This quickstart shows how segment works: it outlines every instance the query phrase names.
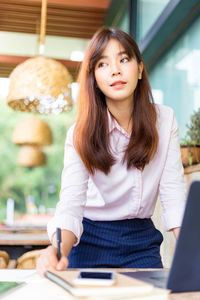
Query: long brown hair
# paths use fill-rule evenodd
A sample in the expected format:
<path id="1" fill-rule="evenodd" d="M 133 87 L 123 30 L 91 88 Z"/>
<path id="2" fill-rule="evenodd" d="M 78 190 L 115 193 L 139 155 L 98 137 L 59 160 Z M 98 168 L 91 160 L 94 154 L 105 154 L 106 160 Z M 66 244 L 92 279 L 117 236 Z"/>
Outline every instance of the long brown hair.
<path id="1" fill-rule="evenodd" d="M 94 174 L 96 169 L 100 170 L 107 174 L 109 173 L 111 166 L 115 163 L 115 159 L 112 155 L 110 148 L 109 137 L 107 113 L 107 108 L 104 94 L 98 88 L 96 82 L 94 72 L 96 64 L 110 39 L 114 39 L 118 40 L 125 50 L 130 58 L 135 58 L 138 63 L 143 61 L 138 47 L 135 41 L 127 34 L 119 29 L 107 28 L 103 27 L 94 35 L 88 46 L 81 68 L 79 75 L 79 79 L 78 112 L 74 135 L 74 141 L 75 147 L 89 173 Z M 142 170 L 148 164 L 155 154 L 158 146 L 158 135 L 156 125 L 157 115 L 146 71 L 144 67 L 142 75 L 142 79 L 138 81 L 137 87 L 134 92 L 132 119 L 133 123 L 133 128 L 128 146 L 124 154 L 124 160 L 127 164 L 127 168 L 135 167 Z"/>

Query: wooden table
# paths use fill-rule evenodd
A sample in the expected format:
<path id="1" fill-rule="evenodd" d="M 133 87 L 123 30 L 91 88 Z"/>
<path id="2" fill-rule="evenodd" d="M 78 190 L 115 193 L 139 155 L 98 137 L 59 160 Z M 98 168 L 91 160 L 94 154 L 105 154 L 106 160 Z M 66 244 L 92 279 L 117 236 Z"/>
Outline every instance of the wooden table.
<path id="1" fill-rule="evenodd" d="M 47 233 L 46 234 L 46 229 L 45 227 L 33 226 L 29 227 L 9 226 L 11 227 L 0 226 L 0 249 L 8 252 L 9 255 L 11 259 L 15 259 L 17 258 L 24 253 L 31 250 L 41 249 L 45 247 L 50 244 Z"/>
<path id="2" fill-rule="evenodd" d="M 182 293 L 174 294 L 170 294 L 168 298 L 170 300 L 200 300 L 200 292 L 196 292 L 192 293 Z"/>
<path id="3" fill-rule="evenodd" d="M 39 233 L 33 233 L 29 232 L 31 233 L 0 233 L 0 245 L 9 245 L 13 246 L 20 245 L 32 245 L 30 246 L 36 245 L 40 245 L 45 246 L 50 244 L 47 234 L 43 232 Z"/>

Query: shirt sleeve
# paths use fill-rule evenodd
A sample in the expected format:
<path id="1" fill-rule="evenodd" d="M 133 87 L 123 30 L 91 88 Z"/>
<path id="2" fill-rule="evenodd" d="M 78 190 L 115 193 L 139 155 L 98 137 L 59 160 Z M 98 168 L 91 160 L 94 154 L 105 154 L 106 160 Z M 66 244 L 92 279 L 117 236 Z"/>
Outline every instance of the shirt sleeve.
<path id="1" fill-rule="evenodd" d="M 81 235 L 83 231 L 82 221 L 83 217 L 83 213 L 86 202 L 88 181 L 89 176 L 87 171 L 83 163 L 75 149 L 73 143 L 73 132 L 74 126 L 68 130 L 66 141 L 65 144 L 64 167 L 62 173 L 61 184 L 60 199 L 56 206 L 55 216 L 49 221 L 47 226 L 47 230 L 50 240 L 52 239 L 52 234 L 56 231 L 56 227 L 60 227 L 61 229 L 65 229 L 73 232 L 77 238 L 75 246 L 79 243 Z"/>
<path id="2" fill-rule="evenodd" d="M 163 172 L 161 178 L 159 188 L 160 198 L 163 210 L 163 213 L 161 217 L 165 230 L 168 231 L 174 228 L 181 226 L 185 205 L 186 191 L 186 185 L 184 179 L 184 172 L 181 157 L 178 129 L 177 122 L 173 113 L 172 120 L 171 132 L 170 136 L 166 160 Z"/>

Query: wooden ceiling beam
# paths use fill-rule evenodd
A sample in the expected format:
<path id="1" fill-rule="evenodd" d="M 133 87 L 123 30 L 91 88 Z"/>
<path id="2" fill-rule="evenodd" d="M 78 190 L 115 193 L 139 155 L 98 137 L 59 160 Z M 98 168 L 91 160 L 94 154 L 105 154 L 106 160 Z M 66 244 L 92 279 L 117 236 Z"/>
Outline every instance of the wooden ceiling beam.
<path id="1" fill-rule="evenodd" d="M 48 31 L 48 28 L 46 34 L 47 35 L 59 36 L 66 37 L 71 37 L 85 39 L 90 39 L 93 34 L 91 34 L 87 32 L 81 32 L 81 33 L 77 31 L 68 31 L 66 30 L 62 32 L 59 30 Z M 3 31 L 19 33 L 23 33 L 25 32 L 23 28 L 16 28 L 12 26 L 2 26 L 1 29 Z M 36 33 L 31 29 L 28 29 L 27 27 L 26 33 L 32 34 Z M 95 30 L 94 31 L 95 33 Z"/>
<path id="2" fill-rule="evenodd" d="M 110 5 L 111 0 L 48 0 L 47 11 L 46 35 L 51 35 L 67 37 L 73 37 L 86 39 L 90 39 L 98 28 L 104 24 L 104 17 L 109 5 Z M 41 17 L 41 0 L 0 0 L 0 31 L 16 32 L 32 34 L 39 34 L 40 30 L 39 26 Z"/>
<path id="3" fill-rule="evenodd" d="M 8 55 L 0 55 L 0 63 L 18 64 L 23 62 L 27 59 L 31 57 L 20 56 Z"/>
<path id="4" fill-rule="evenodd" d="M 7 55 L 0 55 L 0 77 L 9 77 L 10 74 L 15 67 L 19 64 L 32 57 L 21 56 Z M 75 81 L 81 64 L 81 62 L 77 61 L 66 60 L 58 59 L 54 59 L 56 60 L 63 64 L 69 71 L 72 75 L 74 79 Z"/>
<path id="5" fill-rule="evenodd" d="M 104 14 L 101 12 L 95 12 L 95 13 L 79 11 L 76 12 L 67 10 L 66 11 L 60 10 L 50 10 L 52 11 L 48 11 L 47 18 L 47 19 L 53 17 L 59 19 L 60 17 L 67 18 L 73 18 L 77 20 L 77 22 L 84 18 L 89 20 L 90 19 L 94 21 L 94 20 L 98 22 L 99 21 L 103 21 L 104 18 Z M 1 15 L 6 17 L 9 18 L 10 14 L 15 14 L 19 17 L 21 16 L 25 16 L 31 19 L 34 18 L 40 19 L 40 12 L 37 13 L 33 11 L 23 11 L 23 12 L 15 10 L 10 10 L 5 11 L 5 10 L 1 8 L 1 4 L 0 7 Z M 2 23 L 0 20 L 0 24 Z"/>
<path id="6" fill-rule="evenodd" d="M 1 25 L 0 27 L 0 31 L 5 31 L 17 33 L 25 33 L 36 34 L 35 30 L 33 30 L 33 26 L 31 26 L 31 28 L 27 26 L 25 31 L 23 26 L 18 27 L 14 25 Z"/>
<path id="7" fill-rule="evenodd" d="M 8 55 L 0 54 L 0 63 L 18 64 L 23 62 L 28 59 L 32 57 L 28 56 L 20 56 Z M 76 68 L 80 66 L 81 62 L 77 61 L 66 60 L 60 59 L 58 59 L 52 58 L 62 63 L 67 67 L 74 68 Z"/>
<path id="8" fill-rule="evenodd" d="M 92 7 L 93 8 L 98 8 L 107 9 L 109 6 L 111 2 L 111 0 L 75 0 L 77 1 L 71 0 L 48 0 L 48 4 L 52 4 L 70 6 L 83 7 L 88 8 Z M 40 3 L 43 1 L 41 0 L 25 0 L 27 1 L 22 1 L 20 2 L 25 2 Z"/>
<path id="9" fill-rule="evenodd" d="M 0 17 L 1 23 L 4 19 L 6 21 L 10 21 L 14 22 L 16 20 L 20 20 L 28 22 L 32 22 L 36 20 L 39 20 L 40 22 L 40 17 L 37 15 L 32 15 L 30 19 L 30 17 L 28 14 L 22 13 L 19 15 L 18 13 L 14 12 L 10 12 L 9 15 L 5 15 L 4 12 L 0 11 Z M 54 20 L 56 24 L 59 23 L 76 23 L 77 25 L 77 21 L 74 17 L 70 16 L 59 16 L 59 20 L 55 15 L 50 15 L 50 13 L 47 17 L 47 23 L 50 24 L 54 22 Z M 89 25 L 100 26 L 102 25 L 102 18 L 96 19 L 93 18 L 91 19 L 86 16 L 85 17 L 80 19 L 79 23 L 81 26 L 85 24 Z"/>
<path id="10" fill-rule="evenodd" d="M 47 10 L 47 18 L 48 16 L 48 15 L 63 16 L 72 16 L 77 18 L 86 16 L 89 18 L 103 18 L 105 13 L 105 11 L 95 10 L 95 12 L 87 10 L 86 11 L 79 9 L 80 10 L 57 8 L 59 7 L 48 7 Z M 41 9 L 36 7 L 26 7 L 24 8 L 20 6 L 16 7 L 17 6 L 10 7 L 6 5 L 4 7 L 0 1 L 0 8 L 1 12 L 8 16 L 10 12 L 15 12 L 19 14 L 22 13 L 26 14 L 30 16 L 34 15 L 41 16 Z"/>
<path id="11" fill-rule="evenodd" d="M 60 22 L 55 23 L 51 22 L 52 23 L 48 23 L 47 28 L 48 32 L 54 31 L 54 28 L 56 31 L 59 27 L 61 31 L 68 30 L 72 30 L 74 31 L 79 30 L 79 32 L 84 32 L 86 28 L 88 31 L 88 32 L 92 33 L 94 32 L 94 28 L 97 28 L 104 24 L 93 24 L 92 28 L 91 25 L 92 24 L 83 24 L 83 22 L 81 27 L 80 28 L 80 24 L 68 22 L 64 23 Z M 24 25 L 26 25 L 26 28 L 33 29 L 33 32 L 36 33 L 36 24 L 34 23 L 30 20 L 26 21 L 27 20 L 11 20 L 11 19 L 4 22 L 5 26 L 12 26 L 16 28 L 24 28 Z M 0 27 L 1 29 L 1 25 Z"/>
<path id="12" fill-rule="evenodd" d="M 51 25 L 53 26 L 48 26 L 46 30 L 47 35 L 54 35 L 54 33 L 60 34 L 61 35 L 66 36 L 67 32 L 71 32 L 71 34 L 74 33 L 79 35 L 81 34 L 85 34 L 85 30 L 87 29 L 87 34 L 89 34 L 90 36 L 95 32 L 97 28 L 96 27 L 90 28 L 92 27 L 83 27 L 81 28 L 69 25 L 65 27 L 64 25 L 60 26 Z M 36 34 L 36 31 L 34 26 L 32 25 L 34 24 L 26 24 L 26 31 L 24 31 L 24 27 L 20 24 L 15 22 L 15 24 L 5 24 L 4 26 L 0 27 L 1 30 L 5 31 L 9 30 L 13 30 L 13 32 L 24 32 L 29 33 Z M 66 31 L 66 35 L 65 33 Z"/>
<path id="13" fill-rule="evenodd" d="M 10 3 L 6 1 L 4 2 L 3 3 L 2 0 L 0 2 L 0 8 L 4 10 L 11 11 L 17 11 L 34 12 L 41 13 L 41 6 L 34 3 L 31 5 L 27 2 L 23 3 L 14 1 L 13 3 Z M 74 13 L 79 12 L 87 12 L 91 13 L 100 12 L 98 13 L 104 14 L 106 10 L 99 8 L 89 8 L 72 6 L 60 5 L 48 5 L 47 7 L 47 11 L 71 11 Z"/>

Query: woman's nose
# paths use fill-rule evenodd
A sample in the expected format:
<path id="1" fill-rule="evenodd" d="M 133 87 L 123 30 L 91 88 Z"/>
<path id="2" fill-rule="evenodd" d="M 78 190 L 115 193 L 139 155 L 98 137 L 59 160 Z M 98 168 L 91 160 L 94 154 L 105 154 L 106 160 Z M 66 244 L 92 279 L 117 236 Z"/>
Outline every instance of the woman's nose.
<path id="1" fill-rule="evenodd" d="M 116 70 L 117 71 L 112 72 L 112 74 L 113 76 L 121 74 L 121 72 Z"/>
<path id="2" fill-rule="evenodd" d="M 111 72 L 112 76 L 119 75 L 121 72 L 119 65 L 115 63 L 114 62 L 111 66 Z"/>

